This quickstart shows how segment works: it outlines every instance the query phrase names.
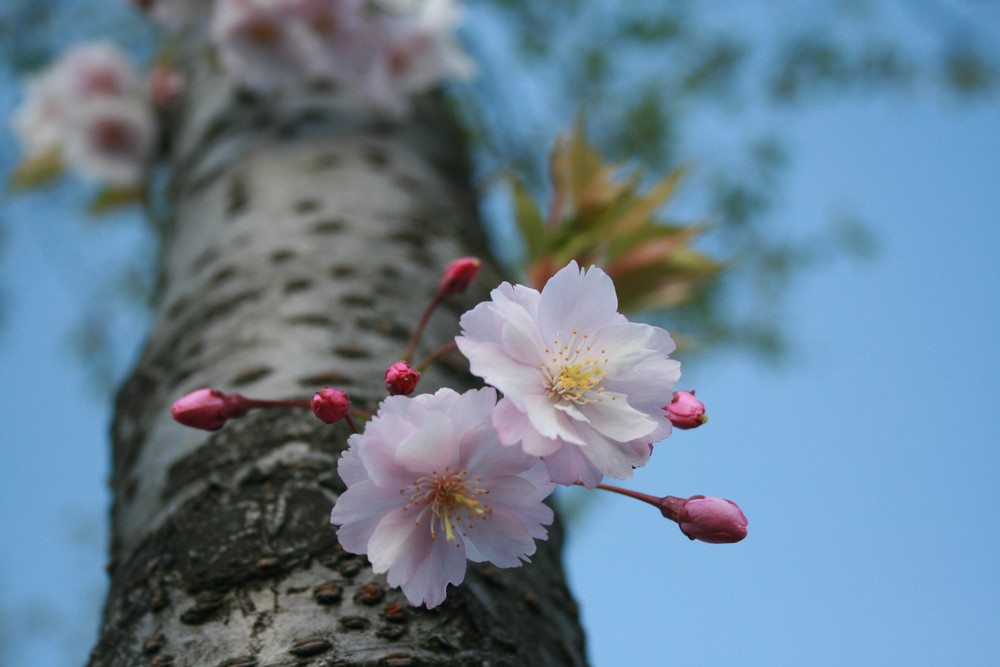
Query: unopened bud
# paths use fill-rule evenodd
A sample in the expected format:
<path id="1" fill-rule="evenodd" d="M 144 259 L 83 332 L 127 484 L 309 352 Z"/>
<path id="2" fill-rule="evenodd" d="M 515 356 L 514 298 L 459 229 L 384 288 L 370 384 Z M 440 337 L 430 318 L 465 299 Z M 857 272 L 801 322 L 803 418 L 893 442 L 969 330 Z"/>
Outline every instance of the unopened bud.
<path id="1" fill-rule="evenodd" d="M 671 423 L 676 427 L 682 429 L 690 429 L 698 427 L 707 422 L 708 418 L 705 414 L 705 406 L 695 395 L 694 391 L 676 391 L 673 396 L 672 403 L 664 408 Z"/>
<path id="2" fill-rule="evenodd" d="M 183 77 L 179 72 L 165 65 L 157 65 L 149 74 L 148 82 L 150 93 L 150 97 L 156 107 L 167 108 L 173 105 L 177 100 L 183 87 Z"/>
<path id="3" fill-rule="evenodd" d="M 329 387 L 325 387 L 313 396 L 310 406 L 316 417 L 327 424 L 331 424 L 341 420 L 348 414 L 350 407 L 350 401 L 348 395 L 342 390 Z"/>
<path id="4" fill-rule="evenodd" d="M 663 509 L 664 515 L 677 521 L 682 532 L 691 539 L 715 544 L 739 542 L 747 536 L 748 519 L 737 505 L 731 501 L 721 498 L 696 495 L 685 500 L 671 497 L 666 498 L 675 501 L 669 511 L 677 516 L 669 516 L 667 509 Z"/>
<path id="5" fill-rule="evenodd" d="M 176 401 L 171 407 L 170 411 L 173 418 L 178 422 L 189 427 L 212 431 L 220 429 L 230 419 L 244 416 L 250 407 L 250 402 L 244 397 L 238 394 L 225 394 L 218 390 L 205 388 L 197 390 L 186 395 Z"/>
<path id="6" fill-rule="evenodd" d="M 413 392 L 419 380 L 421 373 L 412 368 L 406 361 L 400 361 L 393 364 L 386 370 L 385 379 L 385 386 L 388 392 L 392 395 L 408 395 Z"/>
<path id="7" fill-rule="evenodd" d="M 452 261 L 443 273 L 441 282 L 439 286 L 439 294 L 446 296 L 460 293 L 466 290 L 478 273 L 482 263 L 480 259 L 473 257 L 466 257 Z"/>

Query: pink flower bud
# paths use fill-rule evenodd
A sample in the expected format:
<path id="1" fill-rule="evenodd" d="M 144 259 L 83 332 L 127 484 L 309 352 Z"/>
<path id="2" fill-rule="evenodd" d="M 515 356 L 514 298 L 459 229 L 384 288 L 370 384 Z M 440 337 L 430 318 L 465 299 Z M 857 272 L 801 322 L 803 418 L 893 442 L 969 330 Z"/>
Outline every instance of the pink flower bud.
<path id="1" fill-rule="evenodd" d="M 734 502 L 720 498 L 696 495 L 681 501 L 678 522 L 681 531 L 692 540 L 698 540 L 709 543 L 732 543 L 739 542 L 747 536 L 748 519 Z"/>
<path id="2" fill-rule="evenodd" d="M 457 259 L 450 263 L 443 273 L 441 282 L 439 286 L 439 293 L 443 296 L 461 293 L 467 289 L 478 273 L 482 263 L 478 258 L 471 257 Z"/>
<path id="3" fill-rule="evenodd" d="M 329 387 L 325 387 L 315 394 L 311 401 L 311 407 L 316 417 L 327 424 L 331 424 L 341 420 L 347 415 L 351 405 L 348 395 L 342 390 Z"/>
<path id="4" fill-rule="evenodd" d="M 671 404 L 663 408 L 667 413 L 668 418 L 675 427 L 682 429 L 690 429 L 698 427 L 707 422 L 708 418 L 705 414 L 705 406 L 695 395 L 695 391 L 675 391 Z"/>
<path id="5" fill-rule="evenodd" d="M 170 409 L 172 417 L 178 422 L 189 427 L 212 431 L 220 428 L 230 419 L 243 416 L 250 407 L 250 402 L 244 397 L 238 394 L 225 394 L 218 390 L 205 388 L 197 390 L 186 395 L 176 401 Z"/>
<path id="6" fill-rule="evenodd" d="M 387 370 L 385 376 L 385 386 L 388 392 L 392 395 L 408 395 L 413 392 L 419 380 L 421 373 L 412 368 L 406 361 L 399 361 L 390 366 Z"/>
<path id="7" fill-rule="evenodd" d="M 158 65 L 149 74 L 148 81 L 150 97 L 156 107 L 167 108 L 173 105 L 178 99 L 183 86 L 183 78 L 180 73 L 166 65 Z"/>

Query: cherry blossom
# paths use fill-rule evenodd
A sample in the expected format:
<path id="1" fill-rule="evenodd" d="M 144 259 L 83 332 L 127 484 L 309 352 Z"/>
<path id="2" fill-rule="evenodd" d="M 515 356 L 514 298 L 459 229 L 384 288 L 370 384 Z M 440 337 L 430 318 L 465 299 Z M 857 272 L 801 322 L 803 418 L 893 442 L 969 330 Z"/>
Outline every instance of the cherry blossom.
<path id="1" fill-rule="evenodd" d="M 153 19 L 164 28 L 175 31 L 195 24 L 208 15 L 212 8 L 213 0 L 126 0 L 131 4 L 140 9 L 148 11 Z"/>
<path id="2" fill-rule="evenodd" d="M 461 317 L 462 334 L 455 339 L 460 351 L 469 359 L 471 371 L 504 393 L 492 420 L 504 445 L 520 444 L 527 453 L 544 458 L 553 481 L 566 485 L 580 482 L 592 489 L 605 476 L 630 479 L 634 467 L 644 466 L 650 455 L 650 444 L 669 436 L 672 427 L 662 409 L 680 375 L 680 363 L 667 357 L 675 346 L 668 333 L 659 327 L 630 322 L 617 311 L 617 299 L 611 279 L 598 267 L 582 270 L 574 261 L 554 275 L 540 292 L 524 286 L 504 283 L 491 293 L 491 301 L 480 304 Z"/>
<path id="3" fill-rule="evenodd" d="M 400 587 L 411 604 L 435 607 L 445 600 L 447 584 L 457 585 L 464 579 L 467 559 L 476 562 L 488 561 L 500 567 L 517 567 L 536 551 L 534 540 L 548 537 L 544 526 L 553 520 L 552 510 L 541 502 L 553 489 L 541 460 L 515 448 L 502 447 L 490 422 L 497 396 L 491 387 L 460 394 L 447 388 L 414 397 L 396 396 L 386 398 L 362 434 L 353 435 L 337 469 L 349 489 L 340 496 L 331 514 L 331 523 L 339 525 L 338 538 L 347 552 L 367 554 L 375 572 L 386 573 L 389 585 Z"/>
<path id="4" fill-rule="evenodd" d="M 11 126 L 27 156 L 32 157 L 59 149 L 65 140 L 66 132 L 66 124 L 64 118 L 64 98 L 61 86 L 61 73 L 53 67 L 27 81 L 23 103 L 15 111 L 12 116 Z"/>
<path id="5" fill-rule="evenodd" d="M 447 79 L 465 79 L 475 73 L 475 65 L 456 42 L 454 33 L 463 16 L 462 8 L 453 0 L 427 0 L 419 3 L 393 3 L 402 5 L 399 9 L 389 10 L 391 5 L 384 5 L 387 10 L 376 15 L 377 27 L 376 36 L 378 49 L 369 60 L 359 85 L 361 98 L 374 106 L 398 115 L 405 113 L 408 107 L 408 94 L 427 91 Z"/>
<path id="6" fill-rule="evenodd" d="M 156 127 L 148 105 L 133 99 L 102 98 L 80 106 L 71 117 L 71 130 L 68 135 L 64 155 L 67 166 L 74 168 L 83 176 L 99 182 L 121 186 L 134 186 L 142 182 L 153 151 Z"/>
<path id="7" fill-rule="evenodd" d="M 12 125 L 28 157 L 62 148 L 71 130 L 69 126 L 72 117 L 83 103 L 102 98 L 115 98 L 122 99 L 139 95 L 142 88 L 141 80 L 123 52 L 109 42 L 100 41 L 72 47 L 46 69 L 29 80 L 26 87 L 24 102 L 13 114 Z"/>
<path id="8" fill-rule="evenodd" d="M 219 53 L 220 60 L 228 73 L 237 81 L 249 88 L 266 92 L 296 84 L 307 79 L 316 72 L 316 66 L 309 57 L 315 48 L 315 37 L 297 15 L 289 11 L 287 3 L 277 0 L 218 0 L 212 22 L 212 36 Z"/>
<path id="9" fill-rule="evenodd" d="M 78 170 L 82 176 L 113 185 L 135 185 L 142 179 L 153 150 L 156 129 L 145 83 L 122 51 L 109 42 L 100 41 L 76 46 L 70 49 L 48 68 L 29 82 L 24 102 L 13 116 L 13 127 L 21 140 L 26 160 L 50 154 L 62 164 Z"/>

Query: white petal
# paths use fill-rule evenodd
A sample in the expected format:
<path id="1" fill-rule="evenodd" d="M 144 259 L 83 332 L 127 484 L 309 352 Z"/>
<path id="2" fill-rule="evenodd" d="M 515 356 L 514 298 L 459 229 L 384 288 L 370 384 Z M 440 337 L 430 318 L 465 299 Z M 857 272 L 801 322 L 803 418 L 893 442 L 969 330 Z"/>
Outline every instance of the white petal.
<path id="1" fill-rule="evenodd" d="M 541 293 L 538 314 L 539 328 L 547 341 L 557 334 L 567 334 L 574 329 L 588 333 L 617 320 L 617 298 L 612 280 L 600 269 L 594 266 L 585 272 L 581 271 L 574 260 L 548 280 Z"/>
<path id="2" fill-rule="evenodd" d="M 508 446 L 520 444 L 524 452 L 536 456 L 542 456 L 553 453 L 562 446 L 562 440 L 542 437 L 532 426 L 526 414 L 518 409 L 509 398 L 504 398 L 499 401 L 493 415 L 493 423 L 499 435 L 501 443 Z"/>
<path id="3" fill-rule="evenodd" d="M 532 427 L 543 437 L 555 439 L 556 438 L 569 442 L 579 444 L 585 444 L 585 440 L 571 417 L 555 408 L 551 399 L 545 396 L 525 396 L 524 401 L 524 406 Z"/>
<path id="4" fill-rule="evenodd" d="M 599 470 L 606 476 L 618 479 L 628 479 L 633 477 L 633 468 L 645 465 L 650 455 L 649 442 L 640 440 L 627 443 L 614 442 L 600 437 L 596 437 L 584 448 L 580 448 L 583 455 Z"/>
<path id="5" fill-rule="evenodd" d="M 610 439 L 620 441 L 626 441 L 643 437 L 652 432 L 656 426 L 656 422 L 648 416 L 630 406 L 626 396 L 612 392 L 603 392 L 600 396 L 602 400 L 595 400 L 580 406 L 580 411 L 586 416 L 589 426 Z"/>

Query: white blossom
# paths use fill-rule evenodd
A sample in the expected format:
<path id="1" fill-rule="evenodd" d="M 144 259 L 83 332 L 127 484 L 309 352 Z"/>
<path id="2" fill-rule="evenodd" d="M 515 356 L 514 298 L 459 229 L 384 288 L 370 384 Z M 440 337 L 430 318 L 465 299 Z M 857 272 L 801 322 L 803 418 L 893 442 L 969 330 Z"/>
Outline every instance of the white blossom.
<path id="1" fill-rule="evenodd" d="M 491 293 L 491 301 L 480 304 L 461 318 L 462 335 L 456 338 L 459 349 L 469 358 L 471 371 L 505 394 L 492 417 L 504 445 L 520 444 L 526 452 L 544 458 L 553 481 L 562 484 L 584 483 L 588 487 L 596 486 L 604 475 L 621 479 L 631 477 L 633 468 L 644 465 L 650 455 L 650 445 L 668 436 L 672 427 L 664 412 L 680 374 L 679 362 L 668 358 L 675 345 L 667 332 L 659 327 L 630 322 L 617 311 L 617 299 L 611 279 L 597 267 L 583 271 L 573 261 L 550 279 L 541 292 L 524 286 L 505 283 Z"/>

